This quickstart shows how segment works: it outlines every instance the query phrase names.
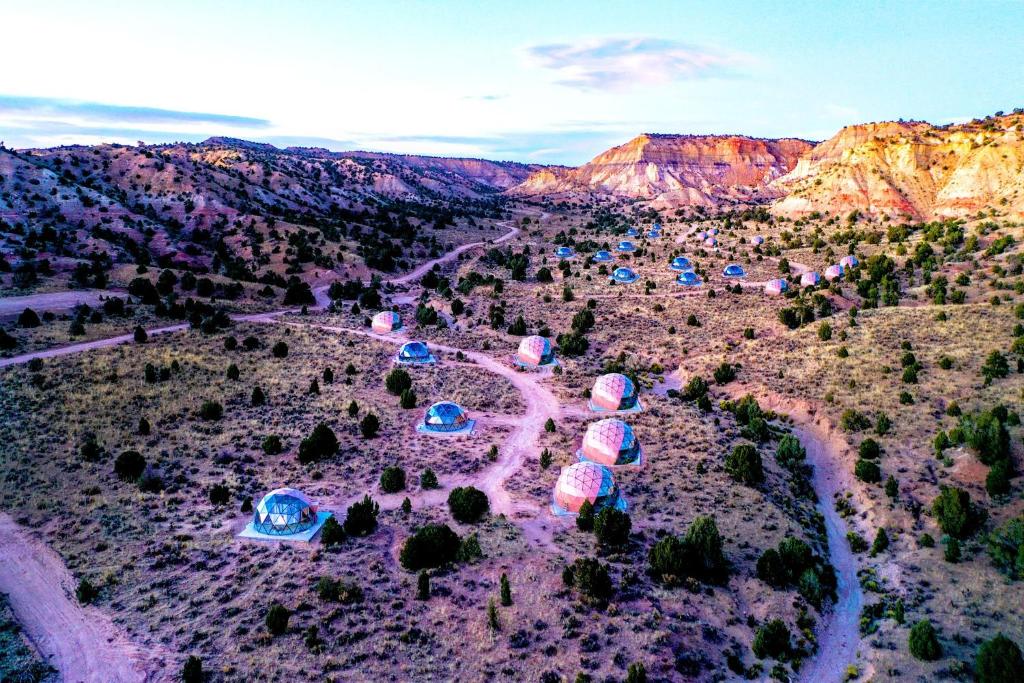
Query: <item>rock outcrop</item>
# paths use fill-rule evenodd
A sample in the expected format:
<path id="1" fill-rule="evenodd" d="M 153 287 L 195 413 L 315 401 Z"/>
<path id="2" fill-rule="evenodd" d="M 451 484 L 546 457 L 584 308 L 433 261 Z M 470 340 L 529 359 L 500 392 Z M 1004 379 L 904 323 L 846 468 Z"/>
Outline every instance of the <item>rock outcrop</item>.
<path id="1" fill-rule="evenodd" d="M 855 210 L 868 214 L 923 220 L 971 215 L 991 209 L 1024 216 L 1024 114 L 979 119 L 965 124 L 941 127 L 923 122 L 887 122 L 848 126 L 801 157 L 791 172 L 774 182 L 770 188 L 783 197 L 772 206 L 775 213 L 797 218 L 815 212 L 845 215 Z"/>
<path id="2" fill-rule="evenodd" d="M 769 189 L 770 183 L 793 169 L 799 156 L 811 149 L 812 143 L 797 139 L 763 139 L 732 135 L 673 135 L 645 134 L 599 155 L 590 162 L 574 169 L 546 168 L 536 171 L 508 193 L 517 196 L 571 197 L 576 196 L 637 198 L 650 201 L 656 207 L 704 206 L 716 207 L 726 204 L 760 202 L 777 197 L 777 191 Z"/>

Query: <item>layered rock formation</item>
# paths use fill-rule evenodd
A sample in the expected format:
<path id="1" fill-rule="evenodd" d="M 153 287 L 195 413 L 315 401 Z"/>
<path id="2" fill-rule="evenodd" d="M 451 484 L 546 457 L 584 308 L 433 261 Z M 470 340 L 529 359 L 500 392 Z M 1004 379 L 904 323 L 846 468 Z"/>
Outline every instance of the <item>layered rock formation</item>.
<path id="1" fill-rule="evenodd" d="M 960 125 L 941 127 L 922 122 L 888 122 L 849 126 L 801 157 L 791 172 L 774 182 L 771 188 L 783 196 L 772 209 L 780 215 L 799 217 L 813 212 L 846 214 L 854 210 L 869 214 L 925 220 L 970 215 L 991 209 L 1015 215 L 1024 215 L 1024 114 L 985 118 Z"/>
<path id="2" fill-rule="evenodd" d="M 648 200 L 656 207 L 696 206 L 717 207 L 724 204 L 759 202 L 777 197 L 777 191 L 769 188 L 770 183 L 793 169 L 799 156 L 811 149 L 812 143 L 797 139 L 763 139 L 730 135 L 667 135 L 645 134 L 596 156 L 591 162 L 574 169 L 546 168 L 535 172 L 522 183 L 508 192 L 515 196 L 547 196 L 562 197 L 583 196 L 636 198 Z"/>

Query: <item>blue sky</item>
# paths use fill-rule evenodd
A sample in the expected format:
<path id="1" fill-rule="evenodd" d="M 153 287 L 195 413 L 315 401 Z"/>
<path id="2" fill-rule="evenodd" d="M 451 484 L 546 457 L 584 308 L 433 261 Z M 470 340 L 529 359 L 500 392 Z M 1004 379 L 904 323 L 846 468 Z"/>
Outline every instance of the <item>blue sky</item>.
<path id="1" fill-rule="evenodd" d="M 1015 1 L 919 2 L 519 2 L 263 2 L 88 2 L 0 0 L 4 29 L 0 49 L 0 140 L 13 147 L 82 143 L 197 141 L 216 134 L 274 143 L 577 164 L 642 132 L 729 133 L 826 139 L 845 124 L 901 118 L 947 123 L 1024 105 L 1024 3 Z"/>

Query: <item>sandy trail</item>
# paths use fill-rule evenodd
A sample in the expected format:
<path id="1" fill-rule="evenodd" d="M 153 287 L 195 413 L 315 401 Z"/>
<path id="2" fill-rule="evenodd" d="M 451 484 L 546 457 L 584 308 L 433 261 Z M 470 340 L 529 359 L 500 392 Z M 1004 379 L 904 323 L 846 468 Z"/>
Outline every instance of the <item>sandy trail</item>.
<path id="1" fill-rule="evenodd" d="M 63 681 L 100 683 L 168 680 L 150 672 L 163 670 L 167 654 L 151 646 L 144 649 L 132 643 L 125 633 L 102 611 L 93 607 L 83 607 L 71 597 L 75 583 L 60 557 L 46 545 L 4 513 L 0 513 L 0 545 L 4 550 L 4 560 L 0 564 L 0 591 L 7 593 L 14 613 L 28 638 L 47 661 L 62 673 Z"/>

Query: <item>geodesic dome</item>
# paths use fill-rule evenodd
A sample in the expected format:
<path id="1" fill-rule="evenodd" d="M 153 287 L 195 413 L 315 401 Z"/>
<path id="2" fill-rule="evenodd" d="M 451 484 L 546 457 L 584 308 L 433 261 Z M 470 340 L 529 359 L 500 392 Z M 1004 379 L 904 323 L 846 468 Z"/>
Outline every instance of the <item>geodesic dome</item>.
<path id="1" fill-rule="evenodd" d="M 595 262 L 607 262 L 613 260 L 614 257 L 606 250 L 599 250 L 593 255 L 592 260 Z"/>
<path id="2" fill-rule="evenodd" d="M 524 338 L 519 344 L 517 352 L 517 360 L 525 365 L 536 366 L 546 365 L 552 363 L 554 359 L 554 354 L 550 341 L 546 338 L 537 335 L 533 335 Z"/>
<path id="3" fill-rule="evenodd" d="M 829 265 L 824 272 L 824 276 L 826 280 L 831 281 L 841 278 L 844 271 L 843 266 L 839 265 Z"/>
<path id="4" fill-rule="evenodd" d="M 624 233 L 628 236 L 633 237 L 638 236 L 639 232 L 637 228 L 633 227 L 631 227 Z"/>
<path id="5" fill-rule="evenodd" d="M 815 271 L 807 271 L 801 275 L 801 286 L 817 286 L 819 283 L 821 278 L 820 274 Z"/>
<path id="6" fill-rule="evenodd" d="M 625 502 L 621 498 L 611 470 L 599 464 L 584 461 L 576 463 L 562 470 L 556 484 L 553 494 L 553 509 L 556 514 L 577 514 L 584 501 L 589 501 L 596 510 L 610 506 L 625 510 Z"/>
<path id="7" fill-rule="evenodd" d="M 657 230 L 651 229 L 646 233 L 646 237 L 652 239 L 661 237 L 661 233 Z"/>
<path id="8" fill-rule="evenodd" d="M 704 240 L 704 245 L 708 247 L 714 247 L 718 245 L 718 240 L 714 237 L 709 237 Z"/>
<path id="9" fill-rule="evenodd" d="M 759 235 L 752 237 L 750 241 L 752 245 L 756 246 L 760 245 L 764 243 L 764 238 Z"/>
<path id="10" fill-rule="evenodd" d="M 638 393 L 634 384 L 630 378 L 620 373 L 608 373 L 597 378 L 591 390 L 591 401 L 593 405 L 606 410 L 614 411 L 631 409 L 637 405 Z"/>
<path id="11" fill-rule="evenodd" d="M 728 264 L 723 270 L 723 276 L 728 277 L 745 277 L 746 274 L 743 268 L 738 264 L 732 263 L 734 264 Z"/>
<path id="12" fill-rule="evenodd" d="M 764 288 L 765 293 L 771 295 L 778 295 L 788 290 L 788 283 L 785 279 L 777 278 L 776 279 L 772 279 L 766 282 Z"/>
<path id="13" fill-rule="evenodd" d="M 557 257 L 565 259 L 573 257 L 575 253 L 571 247 L 565 246 L 561 246 L 555 249 L 555 254 Z"/>
<path id="14" fill-rule="evenodd" d="M 700 231 L 695 234 L 696 239 L 700 240 L 704 240 L 709 236 L 707 231 Z"/>
<path id="15" fill-rule="evenodd" d="M 700 279 L 694 271 L 683 271 L 677 276 L 676 281 L 678 284 L 688 286 L 698 286 L 702 284 Z"/>
<path id="16" fill-rule="evenodd" d="M 670 262 L 670 269 L 678 271 L 682 271 L 691 269 L 692 265 L 689 259 L 684 256 L 677 256 Z"/>
<path id="17" fill-rule="evenodd" d="M 469 418 L 463 408 L 453 402 L 443 401 L 434 404 L 427 409 L 424 416 L 423 427 L 429 431 L 446 432 L 457 431 L 465 428 Z"/>
<path id="18" fill-rule="evenodd" d="M 839 260 L 841 261 L 838 263 L 845 268 L 856 268 L 859 264 L 859 260 L 853 255 L 848 255 Z"/>
<path id="19" fill-rule="evenodd" d="M 635 250 L 635 247 L 632 242 L 625 240 L 618 243 L 617 250 L 621 252 L 631 252 Z"/>
<path id="20" fill-rule="evenodd" d="M 652 226 L 651 230 L 658 232 L 662 231 L 662 226 L 659 222 L 655 222 Z"/>
<path id="21" fill-rule="evenodd" d="M 280 488 L 267 493 L 255 508 L 253 515 L 253 527 L 255 531 L 266 535 L 284 536 L 298 533 L 308 530 L 316 524 L 318 504 L 312 502 L 300 491 L 290 488 Z"/>
<path id="22" fill-rule="evenodd" d="M 374 332 L 381 333 L 386 333 L 402 328 L 401 320 L 399 315 L 392 311 L 383 311 L 378 313 L 373 317 L 371 327 Z"/>
<path id="23" fill-rule="evenodd" d="M 621 283 L 631 283 L 637 280 L 640 277 L 628 267 L 619 267 L 614 270 L 612 277 L 613 281 Z"/>
<path id="24" fill-rule="evenodd" d="M 640 465 L 642 456 L 640 445 L 631 428 L 626 422 L 616 418 L 608 418 L 590 424 L 585 432 L 579 457 L 583 460 L 607 466 Z"/>
<path id="25" fill-rule="evenodd" d="M 430 360 L 432 356 L 426 343 L 421 341 L 411 341 L 402 345 L 399 350 L 398 355 L 399 360 L 412 363 L 419 362 L 424 362 Z"/>
<path id="26" fill-rule="evenodd" d="M 710 228 L 712 229 L 708 230 L 708 234 L 713 236 L 719 234 L 719 229 L 717 228 Z"/>

